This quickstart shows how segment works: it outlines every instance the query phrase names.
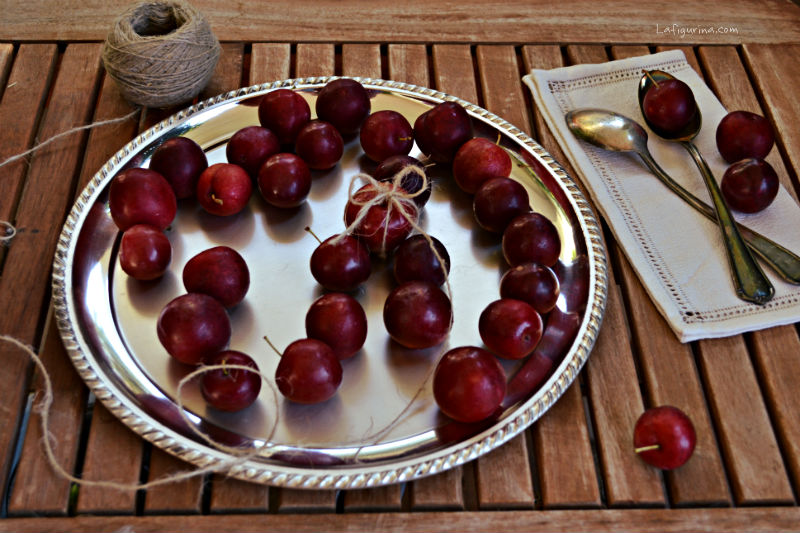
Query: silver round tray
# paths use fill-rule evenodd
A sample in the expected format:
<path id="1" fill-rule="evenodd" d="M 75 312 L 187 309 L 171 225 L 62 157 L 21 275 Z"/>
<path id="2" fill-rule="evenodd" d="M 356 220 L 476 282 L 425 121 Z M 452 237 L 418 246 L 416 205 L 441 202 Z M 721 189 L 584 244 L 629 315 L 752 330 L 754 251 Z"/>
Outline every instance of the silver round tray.
<path id="1" fill-rule="evenodd" d="M 363 155 L 357 138 L 346 140 L 344 157 L 332 171 L 317 173 L 306 205 L 288 212 L 269 207 L 255 191 L 249 206 L 240 214 L 221 219 L 205 213 L 192 201 L 180 201 L 178 214 L 168 234 L 173 247 L 172 266 L 161 281 L 142 283 L 129 278 L 120 270 L 116 259 L 120 233 L 108 215 L 108 184 L 118 172 L 131 166 L 147 166 L 152 152 L 163 140 L 183 134 L 202 145 L 211 163 L 225 161 L 225 142 L 241 127 L 258 124 L 257 105 L 263 94 L 281 87 L 299 91 L 313 107 L 317 93 L 332 77 L 286 80 L 240 89 L 194 105 L 167 119 L 132 140 L 104 165 L 81 193 L 65 223 L 54 260 L 53 288 L 57 322 L 65 345 L 79 374 L 106 407 L 139 435 L 175 456 L 202 467 L 220 464 L 234 477 L 277 486 L 348 489 L 396 483 L 434 474 L 479 457 L 517 435 L 536 420 L 563 394 L 587 359 L 600 327 L 606 299 L 606 259 L 600 231 L 593 211 L 575 183 L 540 145 L 503 119 L 475 105 L 431 89 L 379 79 L 356 78 L 371 92 L 372 111 L 394 108 L 413 124 L 416 116 L 445 99 L 461 103 L 471 115 L 475 134 L 499 141 L 517 160 L 512 174 L 529 192 L 533 209 L 554 221 L 562 239 L 561 266 L 579 272 L 582 278 L 565 284 L 580 283 L 579 298 L 560 298 L 558 307 L 581 317 L 577 334 L 544 383 L 489 423 L 468 426 L 452 423 L 439 413 L 432 396 L 429 377 L 440 355 L 451 347 L 482 344 L 476 327 L 481 309 L 499 297 L 498 283 L 505 269 L 498 237 L 479 229 L 472 218 L 471 197 L 458 189 L 442 164 L 429 168 L 435 188 L 420 221 L 428 233 L 442 241 L 451 255 L 454 326 L 445 344 L 426 350 L 407 350 L 389 340 L 382 321 L 383 301 L 393 285 L 390 261 L 374 260 L 372 278 L 355 295 L 367 312 L 369 331 L 364 350 L 344 363 L 344 381 L 336 396 L 322 405 L 304 406 L 289 403 L 265 385 L 256 404 L 238 413 L 221 413 L 206 406 L 193 383 L 182 393 L 185 417 L 177 410 L 176 383 L 192 369 L 171 359 L 156 338 L 156 320 L 163 305 L 183 292 L 180 272 L 188 259 L 202 250 L 223 243 L 241 252 L 251 270 L 251 287 L 245 301 L 230 312 L 233 331 L 230 347 L 250 353 L 266 376 L 272 376 L 279 358 L 262 339 L 266 334 L 279 349 L 304 336 L 304 317 L 308 306 L 322 293 L 309 271 L 308 260 L 317 242 L 303 230 L 308 225 L 322 238 L 344 230 L 342 217 L 351 177 L 375 167 Z M 199 438 L 190 425 L 222 444 L 252 451 L 252 456 L 231 466 L 231 455 Z M 504 362 L 509 375 L 520 364 Z"/>

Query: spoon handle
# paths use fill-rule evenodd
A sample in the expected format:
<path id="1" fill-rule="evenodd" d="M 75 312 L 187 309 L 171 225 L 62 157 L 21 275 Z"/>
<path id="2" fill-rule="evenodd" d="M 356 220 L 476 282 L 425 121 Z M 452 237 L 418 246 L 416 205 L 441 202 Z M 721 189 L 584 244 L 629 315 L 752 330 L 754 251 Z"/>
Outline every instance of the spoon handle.
<path id="1" fill-rule="evenodd" d="M 753 258 L 746 246 L 743 239 L 736 226 L 730 211 L 725 203 L 718 185 L 706 163 L 696 146 L 690 141 L 680 142 L 692 156 L 702 175 L 716 211 L 718 224 L 721 230 L 737 296 L 741 299 L 758 304 L 764 304 L 774 296 L 774 288 L 766 277 L 758 264 Z"/>
<path id="2" fill-rule="evenodd" d="M 737 226 L 743 239 L 752 252 L 756 253 L 761 259 L 774 269 L 781 278 L 790 283 L 800 285 L 800 258 L 789 250 L 759 233 L 737 222 Z M 639 154 L 646 165 L 659 179 L 666 186 L 696 210 L 711 220 L 716 222 L 717 218 L 713 208 L 695 196 L 674 180 L 660 167 L 649 152 Z"/>

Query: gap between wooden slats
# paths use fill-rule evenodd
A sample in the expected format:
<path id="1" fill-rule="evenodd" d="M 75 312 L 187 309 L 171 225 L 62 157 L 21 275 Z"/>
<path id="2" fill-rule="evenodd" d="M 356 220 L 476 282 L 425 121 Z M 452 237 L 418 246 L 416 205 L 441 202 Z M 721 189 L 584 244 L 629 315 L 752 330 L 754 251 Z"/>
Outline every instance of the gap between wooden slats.
<path id="1" fill-rule="evenodd" d="M 11 66 L 11 56 L 5 56 L 10 69 L 0 103 L 0 123 L 5 125 L 0 131 L 0 159 L 4 160 L 29 148 L 39 127 L 43 107 L 50 87 L 51 73 L 56 63 L 58 53 L 56 45 L 33 45 L 20 45 Z M 4 362 L 0 369 L 0 389 L 4 390 L 4 409 L 0 411 L 0 427 L 5 428 L 0 434 L 0 497 L 6 498 L 5 490 L 22 415 L 28 386 L 27 373 L 30 364 L 25 355 L 4 343 L 0 348 L 0 357 Z M 17 207 L 29 168 L 28 161 L 18 161 L 5 166 L 0 172 L 0 219 L 15 222 Z M 13 299 L 0 293 L 0 301 L 6 311 L 0 318 L 0 332 L 21 337 L 24 342 L 35 345 L 37 334 L 34 328 L 39 316 L 28 317 L 30 322 L 22 327 L 13 324 L 14 317 L 10 312 Z M 4 268 L 12 244 L 0 247 L 0 269 Z"/>
<path id="2" fill-rule="evenodd" d="M 86 135 L 77 134 L 60 140 L 33 156 L 25 188 L 20 199 L 16 217 L 18 232 L 9 250 L 0 287 L 4 310 L 0 331 L 31 342 L 39 321 L 48 308 L 50 266 L 65 214 L 71 205 Z M 100 46 L 96 44 L 69 45 L 64 52 L 40 128 L 39 139 L 45 139 L 73 127 L 90 121 L 98 83 Z M 58 438 L 57 456 L 67 471 L 72 471 L 75 465 L 81 420 L 86 398 L 85 389 L 67 360 L 54 324 L 50 321 L 50 329 L 45 329 L 42 356 L 53 379 L 56 395 L 50 429 Z M 43 458 L 39 445 L 39 416 L 34 413 L 31 417 L 9 505 L 9 514 L 47 513 L 52 514 L 66 514 L 69 494 L 69 484 L 54 475 Z M 27 364 L 23 354 L 15 353 L 7 355 L 11 367 L 26 368 Z M 15 378 L 15 387 L 26 383 L 25 372 L 21 371 Z"/>
<path id="3" fill-rule="evenodd" d="M 592 448 L 590 429 L 584 407 L 582 391 L 583 372 L 578 379 L 549 411 L 532 428 L 533 444 L 540 484 L 542 507 L 546 509 L 572 507 L 599 507 L 602 503 L 595 460 Z M 525 46 L 522 51 L 524 72 L 537 68 L 548 69 L 563 66 L 562 50 L 557 46 Z M 561 164 L 567 164 L 563 154 L 544 121 L 542 114 L 534 107 L 530 95 L 526 93 L 527 100 L 530 104 L 537 141 Z"/>
<path id="4" fill-rule="evenodd" d="M 631 444 L 634 424 L 644 409 L 630 338 L 631 336 L 624 305 L 616 279 L 613 258 L 609 257 L 608 279 L 609 291 L 604 320 L 596 345 L 586 365 L 585 374 L 603 474 L 606 500 L 609 506 L 656 506 L 665 505 L 665 497 L 660 473 L 640 460 L 632 451 Z M 570 64 L 605 62 L 609 59 L 604 48 L 595 46 L 567 46 L 567 56 Z M 609 241 L 607 247 L 613 246 L 613 242 Z"/>

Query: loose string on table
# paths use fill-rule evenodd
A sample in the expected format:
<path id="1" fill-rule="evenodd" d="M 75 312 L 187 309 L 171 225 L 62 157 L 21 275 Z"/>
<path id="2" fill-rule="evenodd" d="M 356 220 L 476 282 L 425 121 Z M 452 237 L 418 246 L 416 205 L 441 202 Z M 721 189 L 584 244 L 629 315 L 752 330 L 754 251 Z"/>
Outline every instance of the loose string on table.
<path id="1" fill-rule="evenodd" d="M 123 116 L 94 122 L 89 124 L 72 128 L 57 134 L 40 143 L 36 144 L 29 149 L 9 157 L 0 163 L 0 168 L 19 160 L 23 159 L 58 140 L 78 132 L 102 126 L 114 124 L 123 122 L 138 114 L 142 108 L 138 108 Z M 16 228 L 10 221 L 0 220 L 0 227 L 5 229 L 5 234 L 0 235 L 0 244 L 7 244 L 13 239 L 17 232 Z"/>
<path id="2" fill-rule="evenodd" d="M 180 380 L 177 393 L 177 400 L 181 417 L 194 432 L 220 451 L 230 454 L 230 458 L 218 461 L 201 468 L 175 473 L 144 483 L 125 483 L 103 480 L 89 480 L 76 477 L 67 471 L 56 458 L 53 448 L 54 437 L 50 430 L 50 411 L 54 398 L 51 378 L 41 359 L 30 346 L 11 336 L 0 333 L 0 340 L 14 345 L 26 354 L 38 369 L 43 381 L 43 397 L 33 408 L 34 412 L 40 415 L 40 427 L 42 435 L 42 444 L 48 463 L 56 474 L 62 478 L 78 485 L 129 491 L 143 490 L 158 486 L 181 481 L 210 473 L 223 473 L 230 472 L 236 467 L 259 455 L 264 449 L 273 446 L 271 439 L 278 427 L 278 416 L 277 412 L 270 434 L 259 447 L 246 451 L 241 448 L 227 446 L 213 440 L 210 436 L 196 428 L 189 420 L 183 409 L 181 394 L 184 385 L 201 374 L 218 369 L 239 369 L 259 374 L 271 389 L 277 401 L 277 395 L 274 388 L 264 375 L 251 367 L 240 365 L 211 365 L 200 367 Z"/>

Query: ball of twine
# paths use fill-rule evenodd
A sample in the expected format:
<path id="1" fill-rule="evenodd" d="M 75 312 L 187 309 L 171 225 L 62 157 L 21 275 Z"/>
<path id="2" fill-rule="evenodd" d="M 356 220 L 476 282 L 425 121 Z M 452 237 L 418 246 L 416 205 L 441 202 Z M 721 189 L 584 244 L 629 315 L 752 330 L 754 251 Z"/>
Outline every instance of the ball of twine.
<path id="1" fill-rule="evenodd" d="M 184 103 L 194 98 L 207 84 L 213 72 L 220 55 L 220 44 L 203 15 L 191 5 L 180 0 L 146 1 L 133 5 L 118 18 L 103 47 L 102 59 L 107 72 L 117 84 L 124 97 L 134 103 L 151 107 L 166 107 Z"/>

